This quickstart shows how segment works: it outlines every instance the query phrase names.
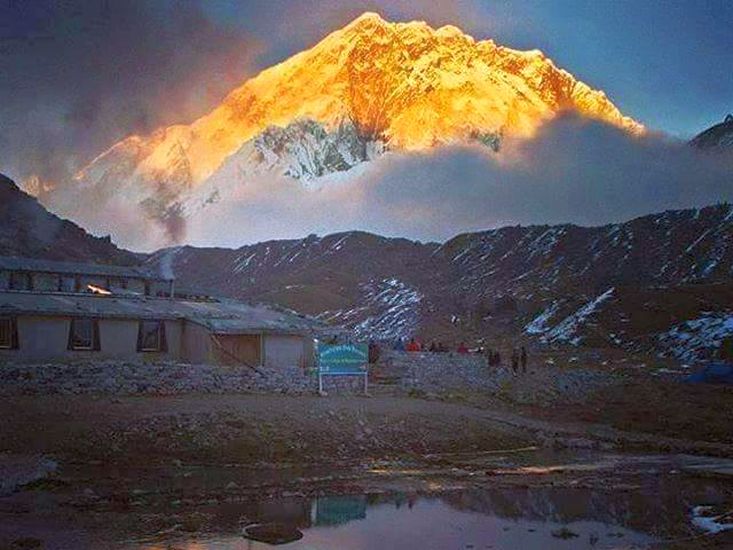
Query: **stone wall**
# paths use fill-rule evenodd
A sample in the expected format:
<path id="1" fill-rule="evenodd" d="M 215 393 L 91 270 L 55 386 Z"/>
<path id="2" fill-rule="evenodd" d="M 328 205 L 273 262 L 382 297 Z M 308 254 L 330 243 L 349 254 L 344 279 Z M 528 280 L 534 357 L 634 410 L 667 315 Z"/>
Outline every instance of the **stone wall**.
<path id="1" fill-rule="evenodd" d="M 453 352 L 445 353 L 415 353 L 388 351 L 383 354 L 376 369 L 375 378 L 387 378 L 404 392 L 421 395 L 443 395 L 453 393 L 482 393 L 520 403 L 541 403 L 583 401 L 593 392 L 616 381 L 615 377 L 607 372 L 582 368 L 567 368 L 530 362 L 528 374 L 514 374 L 508 366 L 489 367 L 485 358 L 479 355 L 464 355 Z"/>
<path id="2" fill-rule="evenodd" d="M 304 393 L 317 391 L 317 377 L 297 367 L 273 369 L 259 369 L 259 373 L 242 366 L 194 365 L 171 362 L 155 363 L 151 364 L 115 361 L 96 361 L 58 364 L 0 364 L 0 394 L 9 395 L 78 394 L 115 394 L 122 395 L 137 394 L 166 395 L 186 393 L 228 393 L 247 392 Z"/>
<path id="3" fill-rule="evenodd" d="M 496 391 L 503 380 L 511 376 L 509 369 L 488 367 L 485 357 L 478 355 L 454 353 L 404 352 L 387 351 L 380 359 L 384 375 L 399 377 L 399 386 L 405 390 L 419 390 L 429 392 L 437 392 L 470 388 L 478 390 Z"/>
<path id="4" fill-rule="evenodd" d="M 137 395 L 167 395 L 193 393 L 252 393 L 315 394 L 318 389 L 317 373 L 296 366 L 276 369 L 262 367 L 256 372 L 244 366 L 194 365 L 172 362 L 143 363 L 111 361 L 83 361 L 58 364 L 0 363 L 0 395 L 88 394 Z M 412 353 L 385 351 L 377 366 L 370 367 L 370 391 L 380 394 L 386 392 L 413 395 L 443 395 L 453 393 L 483 393 L 521 402 L 553 401 L 559 397 L 568 401 L 579 400 L 610 381 L 609 374 L 591 370 L 531 365 L 528 375 L 514 375 L 508 367 L 488 367 L 483 357 L 453 353 Z M 363 377 L 324 377 L 324 389 L 329 395 L 358 394 L 363 393 Z"/>

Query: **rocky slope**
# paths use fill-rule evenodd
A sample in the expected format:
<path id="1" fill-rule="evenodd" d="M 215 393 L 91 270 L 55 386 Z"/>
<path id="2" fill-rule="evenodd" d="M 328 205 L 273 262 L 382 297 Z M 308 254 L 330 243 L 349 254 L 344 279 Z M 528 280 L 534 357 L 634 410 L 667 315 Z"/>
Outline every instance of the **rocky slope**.
<path id="1" fill-rule="evenodd" d="M 717 151 L 729 151 L 733 150 L 733 115 L 728 114 L 722 122 L 713 126 L 702 132 L 693 138 L 690 143 L 694 146 L 704 150 Z"/>
<path id="2" fill-rule="evenodd" d="M 12 180 L 0 174 L 0 255 L 11 255 L 73 261 L 89 261 L 127 265 L 134 265 L 140 261 L 136 255 L 118 248 L 107 238 L 94 237 L 72 222 L 61 219 L 45 210 L 36 199 L 21 191 Z"/>
<path id="3" fill-rule="evenodd" d="M 643 126 L 623 115 L 603 93 L 593 89 L 556 65 L 539 50 L 519 51 L 498 45 L 490 40 L 477 41 L 451 25 L 435 29 L 422 22 L 391 23 L 369 12 L 325 38 L 314 47 L 260 73 L 231 92 L 217 108 L 190 124 L 161 128 L 147 136 L 131 136 L 114 145 L 78 173 L 72 186 L 78 192 L 69 194 L 44 193 L 46 203 L 96 230 L 100 220 L 86 214 L 89 204 L 98 205 L 122 197 L 128 203 L 142 205 L 146 217 L 165 223 L 226 193 L 224 188 L 241 186 L 260 173 L 280 174 L 307 181 L 335 172 L 344 171 L 388 149 L 419 150 L 453 142 L 478 141 L 495 147 L 501 135 L 531 135 L 538 126 L 561 112 L 570 111 L 639 133 Z"/>
<path id="4" fill-rule="evenodd" d="M 457 236 L 444 244 L 414 242 L 354 232 L 296 240 L 264 242 L 234 250 L 185 247 L 164 250 L 151 257 L 149 262 L 171 261 L 181 283 L 247 299 L 277 303 L 355 329 L 360 335 L 387 339 L 415 334 L 452 341 L 482 338 L 498 339 L 520 335 L 555 345 L 602 345 L 640 351 L 651 350 L 693 358 L 714 351 L 724 336 L 733 333 L 733 283 L 733 208 L 726 204 L 699 209 L 670 211 L 604 227 L 552 226 L 511 227 Z"/>

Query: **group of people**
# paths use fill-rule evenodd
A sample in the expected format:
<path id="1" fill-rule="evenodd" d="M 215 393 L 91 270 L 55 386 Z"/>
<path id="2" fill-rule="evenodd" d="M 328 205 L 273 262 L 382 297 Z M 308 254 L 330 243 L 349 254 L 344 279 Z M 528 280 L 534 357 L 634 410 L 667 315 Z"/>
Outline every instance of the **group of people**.
<path id="1" fill-rule="evenodd" d="M 511 365 L 512 370 L 515 374 L 527 372 L 528 354 L 525 346 L 521 346 L 521 348 L 512 348 Z M 502 366 L 502 360 L 501 353 L 497 350 L 487 348 L 486 353 L 488 365 L 492 367 L 498 367 Z"/>
<path id="2" fill-rule="evenodd" d="M 436 342 L 432 341 L 428 348 L 429 353 L 430 352 L 437 353 L 444 353 L 450 351 L 450 349 L 441 342 Z"/>
<path id="3" fill-rule="evenodd" d="M 428 345 L 424 345 L 417 339 L 413 337 L 406 342 L 401 339 L 397 339 L 394 346 L 394 350 L 398 351 L 417 352 L 421 352 L 425 351 L 433 353 L 446 353 L 454 350 L 440 342 L 433 341 Z M 464 354 L 469 353 L 469 349 L 464 342 L 461 342 L 455 350 L 457 353 Z"/>
<path id="4" fill-rule="evenodd" d="M 441 342 L 431 342 L 429 346 L 425 346 L 417 339 L 413 337 L 409 339 L 406 343 L 401 339 L 397 339 L 394 346 L 395 351 L 419 352 L 426 351 L 434 353 L 443 353 L 453 351 L 452 349 Z M 511 358 L 511 366 L 512 370 L 515 374 L 527 372 L 528 354 L 525 345 L 518 348 L 513 348 Z M 498 367 L 502 366 L 502 359 L 500 351 L 490 348 L 483 350 L 479 350 L 486 354 L 488 365 L 492 367 Z M 454 350 L 460 354 L 468 354 L 470 351 L 465 342 L 461 342 Z"/>
<path id="5" fill-rule="evenodd" d="M 454 350 L 440 342 L 433 341 L 427 346 L 423 345 L 420 341 L 415 338 L 410 338 L 406 343 L 401 339 L 397 339 L 393 348 L 395 351 L 418 352 L 426 351 L 432 353 L 447 353 Z M 380 354 L 379 345 L 370 340 L 369 347 L 369 351 L 370 363 L 376 363 Z M 455 351 L 460 354 L 468 354 L 469 350 L 465 343 L 461 342 L 456 348 Z"/>
<path id="6" fill-rule="evenodd" d="M 423 344 L 414 337 L 405 342 L 403 338 L 399 338 L 395 341 L 394 348 L 395 351 L 419 352 L 423 351 Z M 429 351 L 435 351 L 434 349 Z"/>
<path id="7" fill-rule="evenodd" d="M 514 348 L 512 352 L 511 364 L 512 370 L 515 374 L 520 373 L 527 373 L 527 364 L 528 360 L 526 348 L 522 345 L 521 349 Z"/>
<path id="8" fill-rule="evenodd" d="M 419 340 L 413 337 L 406 342 L 401 338 L 397 338 L 393 347 L 394 351 L 420 352 L 425 351 L 433 353 L 445 353 L 453 351 L 452 349 L 441 342 L 432 341 L 428 346 L 424 346 Z M 513 348 L 511 358 L 511 368 L 514 374 L 527 373 L 528 355 L 525 345 L 518 348 Z M 502 358 L 501 353 L 497 350 L 490 348 L 483 349 L 479 348 L 478 353 L 485 353 L 487 360 L 487 364 L 491 367 L 502 367 Z M 368 344 L 368 360 L 370 364 L 377 364 L 381 355 L 381 346 L 374 340 L 370 340 Z M 455 349 L 458 354 L 469 354 L 470 351 L 465 342 L 461 342 Z M 338 342 L 335 337 L 329 341 L 334 344 Z"/>

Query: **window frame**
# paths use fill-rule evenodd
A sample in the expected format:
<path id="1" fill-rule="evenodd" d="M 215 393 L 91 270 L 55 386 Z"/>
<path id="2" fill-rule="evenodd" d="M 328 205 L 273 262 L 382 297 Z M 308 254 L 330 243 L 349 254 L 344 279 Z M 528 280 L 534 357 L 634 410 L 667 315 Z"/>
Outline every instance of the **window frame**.
<path id="1" fill-rule="evenodd" d="M 33 291 L 33 280 L 32 273 L 27 272 L 23 271 L 11 271 L 8 283 L 8 290 L 12 291 L 23 292 Z M 16 282 L 20 279 L 24 281 L 23 288 L 16 288 Z"/>
<path id="2" fill-rule="evenodd" d="M 97 319 L 84 317 L 85 318 L 74 318 L 70 320 L 69 329 L 68 344 L 67 349 L 70 351 L 101 351 L 99 329 L 99 324 Z M 89 322 L 91 330 L 90 337 L 90 346 L 80 346 L 75 344 L 75 330 L 80 322 Z"/>
<path id="3" fill-rule="evenodd" d="M 76 293 L 78 288 L 78 282 L 76 276 L 72 275 L 58 274 L 58 291 L 66 293 Z M 72 284 L 65 284 L 70 283 Z"/>
<path id="4" fill-rule="evenodd" d="M 3 268 L 0 272 L 0 291 L 6 291 L 11 290 L 11 285 L 12 271 Z"/>
<path id="5" fill-rule="evenodd" d="M 17 322 L 17 318 L 10 316 L 0 316 L 0 323 L 8 322 L 8 329 L 7 333 L 8 337 L 7 343 L 0 340 L 0 350 L 14 350 L 19 348 Z"/>
<path id="6" fill-rule="evenodd" d="M 158 320 L 142 319 L 139 321 L 138 332 L 138 336 L 137 351 L 141 353 L 165 353 L 168 351 L 165 327 L 165 320 Z M 154 322 L 156 325 L 156 330 L 157 340 L 156 347 L 145 347 L 145 341 L 146 331 L 145 329 L 146 325 L 152 325 Z"/>

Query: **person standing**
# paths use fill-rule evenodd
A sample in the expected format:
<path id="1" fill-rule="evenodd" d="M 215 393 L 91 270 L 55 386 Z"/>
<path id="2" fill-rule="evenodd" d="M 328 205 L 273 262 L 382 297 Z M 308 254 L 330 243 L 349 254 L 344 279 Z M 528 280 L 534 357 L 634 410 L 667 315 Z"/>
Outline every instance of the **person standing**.
<path id="1" fill-rule="evenodd" d="M 512 352 L 511 363 L 511 367 L 514 374 L 518 374 L 519 360 L 518 354 L 516 348 L 514 348 Z"/>
<path id="2" fill-rule="evenodd" d="M 520 361 L 522 372 L 526 374 L 527 372 L 527 364 L 528 360 L 527 351 L 525 346 L 522 346 L 521 350 Z"/>
<path id="3" fill-rule="evenodd" d="M 728 336 L 722 340 L 719 350 L 719 359 L 725 362 L 733 362 L 733 336 Z"/>
<path id="4" fill-rule="evenodd" d="M 370 340 L 368 347 L 368 360 L 370 364 L 375 364 L 378 362 L 381 352 L 379 345 L 374 340 Z"/>

